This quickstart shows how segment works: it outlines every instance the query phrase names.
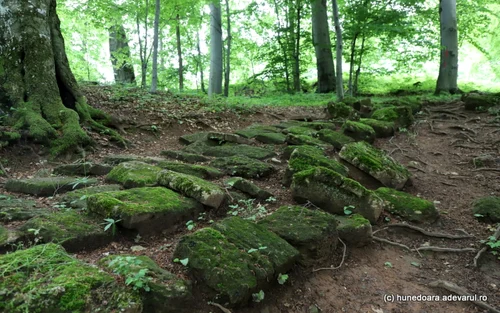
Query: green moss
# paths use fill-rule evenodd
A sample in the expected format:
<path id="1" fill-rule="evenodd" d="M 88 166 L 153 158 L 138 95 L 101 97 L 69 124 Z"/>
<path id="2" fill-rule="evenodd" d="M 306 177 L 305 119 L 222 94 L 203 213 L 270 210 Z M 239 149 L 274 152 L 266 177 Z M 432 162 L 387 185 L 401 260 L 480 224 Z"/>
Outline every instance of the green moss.
<path id="1" fill-rule="evenodd" d="M 232 157 L 218 158 L 214 160 L 209 164 L 212 166 L 220 169 L 229 175 L 234 176 L 239 176 L 247 178 L 260 178 L 268 176 L 275 171 L 274 167 L 270 164 L 247 157 L 243 156 L 230 156 Z"/>
<path id="2" fill-rule="evenodd" d="M 358 229 L 364 227 L 370 226 L 370 222 L 360 214 L 353 214 L 349 216 L 348 216 L 343 219 L 335 218 L 340 221 L 341 221 L 337 227 L 338 230 L 341 231 L 348 229 Z"/>
<path id="3" fill-rule="evenodd" d="M 181 173 L 192 175 L 201 178 L 206 179 L 210 179 L 222 177 L 224 174 L 216 168 L 207 166 L 186 164 L 178 162 L 170 162 L 165 161 L 157 163 L 157 166 L 161 168 L 170 170 Z"/>
<path id="4" fill-rule="evenodd" d="M 313 146 L 324 147 L 326 148 L 327 146 L 324 142 L 316 138 L 310 137 L 312 136 L 300 135 L 292 134 L 288 133 L 286 138 L 286 142 L 291 145 L 309 145 Z"/>
<path id="5" fill-rule="evenodd" d="M 8 230 L 4 227 L 1 225 L 0 226 L 0 246 L 4 244 L 5 240 L 6 242 L 8 238 Z"/>
<path id="6" fill-rule="evenodd" d="M 390 122 L 394 122 L 397 127 L 409 127 L 413 123 L 414 119 L 411 108 L 404 106 L 397 107 L 393 106 L 394 107 L 387 107 L 378 109 L 372 114 L 371 118 L 373 119 Z"/>
<path id="7" fill-rule="evenodd" d="M 304 127 L 310 128 L 316 130 L 320 130 L 327 129 L 334 130 L 337 128 L 335 124 L 330 122 L 326 122 L 316 121 L 314 122 L 303 122 L 301 126 Z"/>
<path id="8" fill-rule="evenodd" d="M 180 142 L 184 144 L 191 144 L 197 141 L 201 141 L 206 140 L 208 136 L 208 132 L 197 132 L 199 133 L 195 133 L 182 136 L 179 139 Z"/>
<path id="9" fill-rule="evenodd" d="M 120 190 L 120 185 L 103 185 L 101 186 L 97 186 L 84 188 L 66 193 L 62 196 L 61 201 L 62 202 L 73 208 L 78 208 L 82 209 L 87 207 L 87 198 L 92 195 L 103 192 L 116 191 Z"/>
<path id="10" fill-rule="evenodd" d="M 341 102 L 336 103 L 330 102 L 327 106 L 327 110 L 331 118 L 347 118 L 353 113 L 354 109 L 348 104 Z M 348 100 L 343 100 L 346 101 Z"/>
<path id="11" fill-rule="evenodd" d="M 288 145 L 290 146 L 286 146 L 283 150 L 283 158 L 287 159 L 288 160 L 293 152 L 297 149 L 298 149 L 306 154 L 308 150 L 309 151 L 313 154 L 319 154 L 322 156 L 326 156 L 324 149 L 318 147 L 306 145 Z"/>
<path id="12" fill-rule="evenodd" d="M 282 144 L 284 143 L 286 139 L 286 135 L 285 135 L 281 133 L 263 133 L 256 136 L 255 135 L 255 139 L 260 142 L 268 144 Z"/>
<path id="13" fill-rule="evenodd" d="M 473 212 L 478 218 L 490 220 L 492 222 L 500 222 L 500 197 L 491 196 L 485 197 L 478 199 L 473 202 Z"/>
<path id="14" fill-rule="evenodd" d="M 360 119 L 360 123 L 362 123 L 372 127 L 376 134 L 376 137 L 381 138 L 385 137 L 389 137 L 393 135 L 395 130 L 395 126 L 394 122 L 389 122 L 372 119 L 367 119 L 364 118 Z"/>
<path id="15" fill-rule="evenodd" d="M 275 127 L 271 126 L 258 125 L 254 125 L 244 129 L 236 131 L 235 133 L 243 137 L 248 138 L 253 138 L 259 135 L 267 133 L 276 133 L 280 131 Z"/>
<path id="16" fill-rule="evenodd" d="M 120 184 L 126 188 L 131 188 L 147 186 L 156 184 L 158 174 L 161 170 L 161 168 L 156 166 L 151 165 L 146 163 L 135 161 L 121 163 L 112 169 L 110 173 L 106 177 L 106 181 Z"/>
<path id="17" fill-rule="evenodd" d="M 363 140 L 370 143 L 374 142 L 376 134 L 374 130 L 371 126 L 358 122 L 347 120 L 342 127 L 344 134 L 353 138 L 356 140 Z"/>
<path id="18" fill-rule="evenodd" d="M 311 136 L 315 136 L 316 135 L 316 131 L 313 129 L 306 127 L 298 126 L 295 126 L 287 128 L 282 132 L 289 133 L 299 135 Z"/>
<path id="19" fill-rule="evenodd" d="M 323 141 L 332 145 L 337 149 L 339 150 L 345 145 L 349 143 L 354 142 L 354 139 L 350 137 L 345 135 L 340 132 L 328 129 L 323 129 L 318 132 L 318 138 L 322 141 Z"/>
<path id="20" fill-rule="evenodd" d="M 5 187 L 7 191 L 25 193 L 40 196 L 52 196 L 57 193 L 62 193 L 73 190 L 96 184 L 98 180 L 94 179 L 72 177 L 38 177 L 40 178 L 24 179 L 17 180 L 15 179 L 11 179 L 7 181 Z"/>
<path id="21" fill-rule="evenodd" d="M 263 148 L 246 145 L 242 144 L 236 145 L 226 145 L 228 144 L 220 146 L 206 146 L 201 152 L 202 154 L 207 156 L 222 157 L 232 156 L 236 155 L 241 156 L 246 156 L 251 158 L 260 160 L 265 159 L 272 157 L 276 155 L 274 152 Z"/>
<path id="22" fill-rule="evenodd" d="M 433 222 L 437 219 L 439 215 L 433 203 L 427 200 L 416 197 L 406 193 L 389 188 L 382 187 L 376 190 L 377 195 L 389 203 L 388 210 L 392 213 L 400 216 L 414 222 Z"/>
<path id="23" fill-rule="evenodd" d="M 160 154 L 172 159 L 174 159 L 190 163 L 203 162 L 210 160 L 206 157 L 202 156 L 198 154 L 190 153 L 182 151 L 169 150 L 165 150 L 160 152 Z"/>
<path id="24" fill-rule="evenodd" d="M 64 152 L 67 152 L 74 148 L 78 146 L 87 146 L 92 142 L 90 138 L 82 128 L 80 124 L 78 113 L 72 110 L 68 109 L 64 109 L 59 111 L 60 117 L 63 123 L 61 130 L 62 135 L 52 143 L 51 154 L 57 156 Z"/>

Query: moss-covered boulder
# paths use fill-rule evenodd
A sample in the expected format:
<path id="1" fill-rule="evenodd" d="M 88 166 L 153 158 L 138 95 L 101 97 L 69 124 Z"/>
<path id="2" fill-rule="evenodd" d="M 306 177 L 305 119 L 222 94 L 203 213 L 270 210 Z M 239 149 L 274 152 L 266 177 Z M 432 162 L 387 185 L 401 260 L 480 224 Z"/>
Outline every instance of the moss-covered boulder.
<path id="1" fill-rule="evenodd" d="M 349 105 L 342 102 L 329 102 L 327 105 L 327 111 L 330 117 L 333 118 L 346 118 L 350 117 L 353 113 L 354 111 L 353 107 Z"/>
<path id="2" fill-rule="evenodd" d="M 489 108 L 494 106 L 500 104 L 500 94 L 487 94 L 473 93 L 463 94 L 461 100 L 464 102 L 466 110 L 479 111 L 485 111 Z"/>
<path id="3" fill-rule="evenodd" d="M 198 154 L 186 152 L 178 150 L 165 150 L 160 152 L 160 154 L 168 158 L 177 160 L 189 163 L 206 162 L 210 159 L 209 158 L 202 156 Z"/>
<path id="4" fill-rule="evenodd" d="M 179 138 L 179 141 L 184 144 L 189 145 L 198 141 L 202 141 L 207 140 L 208 136 L 208 132 L 198 132 L 196 133 L 184 135 Z"/>
<path id="5" fill-rule="evenodd" d="M 250 145 L 252 141 L 247 138 L 244 137 L 237 134 L 226 133 L 218 132 L 211 132 L 207 134 L 207 138 L 210 140 L 214 141 L 220 145 L 227 143 L 243 144 Z"/>
<path id="6" fill-rule="evenodd" d="M 106 164 L 113 165 L 117 165 L 124 162 L 136 161 L 141 162 L 153 164 L 164 160 L 163 158 L 155 157 L 147 157 L 135 155 L 129 154 L 131 155 L 112 154 L 114 155 L 109 155 L 105 157 L 104 156 L 103 162 Z"/>
<path id="7" fill-rule="evenodd" d="M 299 206 L 283 206 L 270 215 L 259 221 L 259 224 L 278 235 L 300 251 L 301 255 L 301 263 L 304 265 L 311 265 L 319 260 L 323 260 L 330 259 L 337 245 L 338 237 L 336 226 L 337 222 L 334 216 L 320 210 L 312 210 Z"/>
<path id="8" fill-rule="evenodd" d="M 75 176 L 79 175 L 82 176 L 95 175 L 99 176 L 108 174 L 112 170 L 113 166 L 104 164 L 95 164 L 87 162 L 85 163 L 67 164 L 58 166 L 53 169 L 53 173 L 56 175 L 64 175 Z"/>
<path id="9" fill-rule="evenodd" d="M 272 157 L 276 155 L 273 151 L 263 148 L 240 144 L 242 145 L 233 145 L 211 146 L 206 146 L 200 151 L 203 155 L 208 156 L 218 157 L 239 156 L 244 156 L 255 159 L 261 160 L 266 159 Z"/>
<path id="10" fill-rule="evenodd" d="M 343 240 L 347 245 L 358 246 L 358 247 L 368 245 L 372 240 L 372 227 L 369 221 L 359 214 L 353 214 L 348 216 L 342 215 L 335 215 L 335 219 L 338 221 L 337 228 L 339 238 Z"/>
<path id="11" fill-rule="evenodd" d="M 165 161 L 157 163 L 157 166 L 163 169 L 166 169 L 177 172 L 192 175 L 200 178 L 207 179 L 215 179 L 224 176 L 224 173 L 216 168 L 208 166 L 187 164 L 179 162 L 174 162 Z"/>
<path id="12" fill-rule="evenodd" d="M 375 191 L 377 195 L 387 202 L 386 211 L 399 216 L 408 221 L 420 223 L 432 223 L 439 217 L 439 213 L 435 207 L 434 203 L 430 201 L 416 197 L 407 193 L 395 190 L 391 188 L 381 187 Z"/>
<path id="13" fill-rule="evenodd" d="M 375 132 L 377 138 L 381 138 L 390 137 L 394 135 L 395 130 L 395 126 L 394 122 L 389 122 L 372 119 L 366 118 L 362 118 L 359 122 L 366 125 L 370 126 Z"/>
<path id="14" fill-rule="evenodd" d="M 89 187 L 84 188 L 76 190 L 66 193 L 60 198 L 60 202 L 64 203 L 65 205 L 75 209 L 83 209 L 87 208 L 87 198 L 92 195 L 103 192 L 113 191 L 117 191 L 121 189 L 121 186 L 116 184 L 112 184 L 110 185 L 105 185 Z"/>
<path id="15" fill-rule="evenodd" d="M 236 131 L 235 133 L 243 137 L 248 138 L 253 138 L 259 135 L 269 133 L 279 133 L 281 130 L 273 126 L 256 125 L 252 125 L 244 129 Z"/>
<path id="16" fill-rule="evenodd" d="M 411 108 L 406 106 L 393 106 L 391 107 L 387 107 L 378 109 L 374 111 L 371 117 L 373 119 L 389 122 L 394 122 L 397 127 L 403 127 L 407 128 L 413 123 L 414 119 Z"/>
<path id="17" fill-rule="evenodd" d="M 476 168 L 489 167 L 491 168 L 500 167 L 500 156 L 497 156 L 493 154 L 482 154 L 472 159 L 472 163 Z"/>
<path id="18" fill-rule="evenodd" d="M 96 184 L 98 180 L 94 179 L 71 177 L 39 177 L 41 178 L 23 179 L 11 179 L 6 182 L 5 187 L 6 191 L 29 194 L 39 196 L 52 196 L 56 194 L 70 191 L 76 189 L 82 188 Z"/>
<path id="19" fill-rule="evenodd" d="M 282 156 L 283 159 L 288 160 L 290 159 L 291 155 L 297 148 L 307 150 L 312 149 L 310 150 L 315 150 L 314 152 L 321 154 L 322 156 L 326 156 L 325 149 L 318 147 L 306 145 L 289 145 L 291 146 L 287 146 L 283 149 Z"/>
<path id="20" fill-rule="evenodd" d="M 340 132 L 329 129 L 325 129 L 321 130 L 317 133 L 320 140 L 325 142 L 334 146 L 334 148 L 338 150 L 342 149 L 343 146 L 347 144 L 356 141 L 351 137 L 347 136 Z"/>
<path id="21" fill-rule="evenodd" d="M 318 131 L 321 130 L 326 129 L 335 130 L 337 127 L 338 126 L 334 123 L 327 121 L 315 121 L 311 122 L 303 122 L 301 125 L 301 127 L 305 127 L 313 129 Z"/>
<path id="22" fill-rule="evenodd" d="M 48 211 L 44 209 L 36 208 L 36 201 L 19 198 L 9 195 L 4 195 L 0 194 L 0 221 L 7 222 L 27 220 L 31 218 L 47 212 Z"/>
<path id="23" fill-rule="evenodd" d="M 409 171 L 403 166 L 390 157 L 382 151 L 364 142 L 356 142 L 344 146 L 339 154 L 340 158 L 348 162 L 354 166 L 367 173 L 379 181 L 386 186 L 397 189 L 402 189 L 410 177 Z"/>
<path id="24" fill-rule="evenodd" d="M 219 208 L 225 199 L 226 195 L 222 188 L 215 184 L 202 179 L 198 177 L 169 170 L 163 170 L 158 175 L 158 184 L 177 191 L 186 196 L 194 199 L 203 204 L 212 208 Z"/>
<path id="25" fill-rule="evenodd" d="M 260 178 L 268 176 L 275 171 L 275 168 L 271 165 L 267 163 L 247 157 L 243 156 L 230 156 L 232 157 L 218 158 L 214 160 L 209 164 L 212 166 L 220 169 L 227 174 L 233 176 L 240 176 L 246 178 Z"/>
<path id="26" fill-rule="evenodd" d="M 112 218 L 116 220 L 122 220 L 118 223 L 125 228 L 138 230 L 140 234 L 168 233 L 172 232 L 189 220 L 194 218 L 197 214 L 203 210 L 202 205 L 192 199 L 187 198 L 169 189 L 161 187 L 144 187 L 119 191 L 99 193 L 88 197 L 87 204 L 89 211 L 105 218 Z"/>
<path id="27" fill-rule="evenodd" d="M 130 286 L 136 289 L 141 294 L 143 305 L 143 312 L 160 313 L 172 313 L 193 312 L 187 303 L 192 301 L 191 286 L 190 282 L 178 278 L 173 274 L 161 268 L 150 258 L 146 256 L 124 255 L 111 255 L 100 260 L 99 264 L 110 272 L 120 275 L 124 281 L 131 278 L 136 278 Z"/>
<path id="28" fill-rule="evenodd" d="M 256 140 L 265 144 L 281 144 L 285 143 L 286 139 L 286 135 L 285 135 L 281 133 L 263 133 L 256 136 L 255 137 Z"/>
<path id="29" fill-rule="evenodd" d="M 367 189 L 357 182 L 351 179 L 347 178 L 336 172 L 324 167 L 316 167 L 296 173 L 293 177 L 291 188 L 293 198 L 300 203 L 305 203 L 309 201 L 320 208 L 332 214 L 343 214 L 346 207 L 350 208 L 349 210 L 360 214 L 374 224 L 378 219 L 384 208 L 384 201 L 373 192 Z"/>
<path id="30" fill-rule="evenodd" d="M 348 173 L 347 167 L 346 167 L 335 160 L 322 155 L 317 149 L 305 147 L 299 147 L 291 154 L 285 174 L 283 180 L 283 185 L 288 186 L 291 184 L 293 175 L 298 172 L 319 166 L 325 167 L 338 173 L 346 177 Z"/>
<path id="31" fill-rule="evenodd" d="M 358 141 L 362 140 L 372 144 L 375 140 L 376 134 L 374 130 L 371 126 L 358 122 L 347 120 L 342 127 L 343 134 L 352 138 Z"/>
<path id="32" fill-rule="evenodd" d="M 61 211 L 35 217 L 29 220 L 19 229 L 23 237 L 33 242 L 37 240 L 46 243 L 52 242 L 62 245 L 67 251 L 74 252 L 85 250 L 94 249 L 111 242 L 111 233 L 105 232 L 100 220 L 92 218 L 74 211 Z"/>
<path id="33" fill-rule="evenodd" d="M 293 126 L 291 127 L 285 128 L 283 131 L 283 133 L 288 134 L 302 135 L 309 136 L 315 136 L 317 132 L 315 129 L 301 126 Z"/>
<path id="34" fill-rule="evenodd" d="M 322 147 L 327 148 L 328 146 L 326 143 L 316 138 L 310 136 L 304 135 L 298 135 L 289 133 L 286 137 L 286 142 L 290 145 L 308 145 Z"/>
<path id="35" fill-rule="evenodd" d="M 415 114 L 422 110 L 422 102 L 420 98 L 418 97 L 401 97 L 396 100 L 392 101 L 395 106 L 405 106 L 410 108 L 413 114 Z"/>
<path id="36" fill-rule="evenodd" d="M 25 250 L 20 250 L 0 257 L 0 267 L 2 271 L 2 278 L 0 282 L 0 311 L 14 313 L 37 312 L 102 312 L 106 313 L 121 312 L 138 313 L 142 312 L 142 305 L 140 297 L 135 293 L 117 285 L 113 276 L 102 271 L 96 267 L 82 262 L 68 255 L 61 246 L 55 244 L 37 245 Z"/>
<path id="37" fill-rule="evenodd" d="M 500 197 L 490 196 L 489 197 L 485 197 L 477 199 L 473 203 L 473 212 L 475 216 L 481 220 L 487 220 L 495 223 L 500 221 Z"/>
<path id="38" fill-rule="evenodd" d="M 259 187 L 252 182 L 246 179 L 239 177 L 234 177 L 225 181 L 225 184 L 233 188 L 243 192 L 247 194 L 252 198 L 262 201 L 268 199 L 273 196 L 270 192 Z"/>
<path id="39" fill-rule="evenodd" d="M 121 185 L 125 188 L 132 188 L 148 186 L 152 186 L 156 184 L 156 179 L 158 174 L 162 169 L 162 168 L 149 164 L 143 162 L 135 161 L 131 161 L 129 162 L 124 162 L 114 167 L 112 171 L 106 176 L 106 181 L 112 183 L 117 183 Z"/>

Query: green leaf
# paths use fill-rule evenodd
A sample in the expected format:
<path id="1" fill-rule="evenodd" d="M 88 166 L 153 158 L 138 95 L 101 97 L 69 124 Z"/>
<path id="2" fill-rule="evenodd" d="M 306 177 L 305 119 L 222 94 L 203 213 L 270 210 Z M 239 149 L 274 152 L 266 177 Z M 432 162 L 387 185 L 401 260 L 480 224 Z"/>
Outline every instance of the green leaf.
<path id="1" fill-rule="evenodd" d="M 284 283 L 288 280 L 289 276 L 286 274 L 281 274 L 281 272 L 278 276 L 278 283 L 281 285 L 286 284 Z"/>
<path id="2" fill-rule="evenodd" d="M 393 266 L 391 262 L 385 262 L 384 265 L 389 268 L 393 268 Z"/>
<path id="3" fill-rule="evenodd" d="M 248 252 L 248 253 L 252 253 L 258 251 L 258 249 L 252 248 L 253 249 L 249 249 Z"/>
<path id="4" fill-rule="evenodd" d="M 189 258 L 185 258 L 185 259 L 180 260 L 180 262 L 183 266 L 187 266 L 189 262 Z"/>
<path id="5" fill-rule="evenodd" d="M 420 263 L 416 262 L 411 262 L 411 266 L 412 265 L 416 267 L 420 267 L 421 266 Z"/>

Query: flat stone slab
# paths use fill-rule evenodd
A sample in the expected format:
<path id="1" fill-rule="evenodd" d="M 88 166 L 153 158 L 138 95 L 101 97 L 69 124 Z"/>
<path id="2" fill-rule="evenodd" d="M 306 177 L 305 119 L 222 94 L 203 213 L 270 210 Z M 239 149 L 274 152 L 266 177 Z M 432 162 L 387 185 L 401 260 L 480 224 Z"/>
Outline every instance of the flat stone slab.
<path id="1" fill-rule="evenodd" d="M 255 140 L 256 140 L 265 144 L 281 144 L 285 143 L 286 139 L 286 135 L 279 133 L 263 133 L 256 136 L 255 135 Z"/>
<path id="2" fill-rule="evenodd" d="M 389 122 L 394 122 L 397 127 L 403 127 L 407 128 L 413 123 L 414 119 L 413 113 L 411 108 L 407 106 L 391 106 L 389 107 L 380 108 L 374 111 L 371 117 L 373 119 Z"/>
<path id="3" fill-rule="evenodd" d="M 300 135 L 288 133 L 286 138 L 286 142 L 290 145 L 309 145 L 314 146 L 323 147 L 327 148 L 328 146 L 326 143 L 316 138 L 306 135 Z"/>
<path id="4" fill-rule="evenodd" d="M 274 196 L 270 192 L 263 189 L 258 186 L 252 182 L 246 179 L 239 177 L 234 177 L 225 181 L 225 184 L 233 188 L 243 192 L 249 195 L 249 196 L 258 200 L 266 200 Z"/>
<path id="5" fill-rule="evenodd" d="M 351 144 L 345 145 L 339 153 L 340 158 L 348 162 L 362 171 L 370 175 L 379 181 L 384 185 L 391 188 L 402 189 L 410 177 L 409 171 L 403 166 L 387 155 L 382 151 L 364 142 L 357 142 Z"/>
<path id="6" fill-rule="evenodd" d="M 83 209 L 87 208 L 87 198 L 92 195 L 103 192 L 113 191 L 117 191 L 121 189 L 121 186 L 117 184 L 110 184 L 112 185 L 107 185 L 88 187 L 76 190 L 66 193 L 61 197 L 60 201 L 66 205 L 72 208 L 77 209 Z"/>
<path id="7" fill-rule="evenodd" d="M 332 214 L 344 214 L 344 208 L 349 207 L 352 212 L 357 212 L 374 224 L 377 221 L 384 208 L 384 201 L 373 192 L 367 189 L 357 182 L 349 178 L 344 177 L 336 172 L 324 167 L 317 167 L 296 173 L 293 177 L 293 181 L 291 187 L 293 198 L 300 203 L 305 203 L 309 201 L 320 208 Z"/>
<path id="8" fill-rule="evenodd" d="M 207 139 L 208 132 L 198 132 L 196 133 L 184 135 L 179 138 L 179 141 L 184 144 L 189 145 L 197 141 L 202 141 Z"/>
<path id="9" fill-rule="evenodd" d="M 365 141 L 369 143 L 373 143 L 376 137 L 376 133 L 374 129 L 370 126 L 366 124 L 358 122 L 347 120 L 342 127 L 343 134 L 352 138 L 357 141 L 361 141 L 361 140 Z"/>
<path id="10" fill-rule="evenodd" d="M 10 195 L 4 195 L 0 194 L 0 221 L 8 223 L 14 221 L 20 221 L 27 220 L 33 217 L 48 212 L 44 209 L 36 208 L 36 202 L 32 200 L 29 200 L 15 197 Z"/>
<path id="11" fill-rule="evenodd" d="M 381 138 L 390 137 L 394 135 L 396 127 L 394 122 L 389 122 L 366 118 L 361 118 L 359 122 L 368 126 L 372 127 L 375 132 L 377 138 Z"/>
<path id="12" fill-rule="evenodd" d="M 342 149 L 343 146 L 347 144 L 355 141 L 354 139 L 348 136 L 347 136 L 340 132 L 329 129 L 323 129 L 318 132 L 318 139 L 327 143 L 333 145 L 334 148 L 338 150 Z"/>
<path id="13" fill-rule="evenodd" d="M 136 161 L 153 164 L 165 160 L 164 158 L 154 157 L 147 157 L 135 155 L 124 155 L 119 154 L 115 155 L 109 155 L 104 158 L 103 162 L 107 164 L 114 165 L 116 165 L 125 162 Z"/>
<path id="14" fill-rule="evenodd" d="M 165 161 L 157 163 L 157 166 L 163 169 L 166 169 L 181 173 L 192 175 L 200 178 L 207 179 L 215 179 L 224 176 L 224 173 L 216 168 L 208 166 L 187 164 L 179 162 L 174 162 Z"/>
<path id="15" fill-rule="evenodd" d="M 163 170 L 158 175 L 158 184 L 165 187 L 175 190 L 186 196 L 194 199 L 203 204 L 212 208 L 219 208 L 226 198 L 226 195 L 222 188 L 215 184 L 194 176 L 176 172 L 169 170 Z"/>
<path id="16" fill-rule="evenodd" d="M 112 170 L 113 166 L 104 164 L 95 164 L 87 162 L 88 163 L 67 164 L 58 166 L 54 168 L 53 173 L 56 175 L 65 175 L 74 176 L 78 175 L 82 176 L 95 175 L 99 176 L 108 174 Z"/>
<path id="17" fill-rule="evenodd" d="M 489 197 L 485 197 L 477 199 L 473 202 L 473 212 L 477 218 L 481 220 L 485 220 L 493 222 L 500 222 L 500 197 L 490 196 Z"/>
<path id="18" fill-rule="evenodd" d="M 205 146 L 201 149 L 200 153 L 206 156 L 221 157 L 236 156 L 244 156 L 255 159 L 261 160 L 269 158 L 275 156 L 276 154 L 275 152 L 263 148 L 240 144 L 242 145 L 233 145 L 211 146 Z"/>
<path id="19" fill-rule="evenodd" d="M 178 150 L 165 150 L 160 152 L 160 154 L 168 158 L 190 163 L 202 162 L 206 162 L 210 159 L 209 158 L 202 156 L 198 154 L 186 152 Z"/>
<path id="20" fill-rule="evenodd" d="M 336 228 L 337 222 L 334 216 L 323 211 L 319 210 L 312 210 L 299 206 L 282 206 L 275 212 L 259 221 L 259 224 L 278 235 L 300 251 L 301 255 L 301 263 L 308 266 L 313 264 L 320 260 L 330 259 L 335 251 L 338 240 L 338 236 Z"/>
<path id="21" fill-rule="evenodd" d="M 247 138 L 244 137 L 237 134 L 226 133 L 216 132 L 211 132 L 206 135 L 208 139 L 216 142 L 220 145 L 227 143 L 245 144 L 248 145 L 252 143 L 252 141 Z"/>
<path id="22" fill-rule="evenodd" d="M 243 156 L 230 156 L 232 157 L 218 158 L 214 160 L 209 164 L 212 166 L 220 169 L 229 175 L 234 176 L 240 176 L 246 178 L 259 178 L 266 177 L 273 173 L 275 169 L 272 165 L 258 160 Z"/>
<path id="23" fill-rule="evenodd" d="M 290 134 L 301 135 L 310 136 L 312 137 L 316 135 L 317 131 L 313 128 L 306 127 L 300 126 L 291 126 L 293 127 L 284 128 L 282 132 L 286 134 Z"/>
<path id="24" fill-rule="evenodd" d="M 137 293 L 130 288 L 121 287 L 116 284 L 113 276 L 92 265 L 84 263 L 68 255 L 61 246 L 54 244 L 44 244 L 7 254 L 0 257 L 0 267 L 2 271 L 2 277 L 0 281 L 1 307 L 4 312 L 121 312 L 139 313 L 142 308 L 142 301 Z M 23 300 L 29 297 L 29 301 Z"/>
<path id="25" fill-rule="evenodd" d="M 272 126 L 256 125 L 252 125 L 244 129 L 236 131 L 235 133 L 243 137 L 248 138 L 253 138 L 259 135 L 267 133 L 277 133 L 281 132 L 281 130 L 277 128 Z"/>
<path id="26" fill-rule="evenodd" d="M 343 240 L 346 244 L 358 247 L 364 246 L 372 242 L 372 227 L 369 221 L 362 216 L 358 214 L 347 215 L 335 215 L 335 219 L 338 221 L 337 228 L 339 238 Z"/>
<path id="27" fill-rule="evenodd" d="M 6 182 L 5 187 L 6 191 L 29 194 L 39 196 L 52 196 L 59 193 L 62 193 L 96 184 L 98 180 L 91 178 L 63 177 L 40 177 L 42 178 L 22 179 L 11 179 Z"/>
<path id="28" fill-rule="evenodd" d="M 407 193 L 395 190 L 391 188 L 381 187 L 376 190 L 376 194 L 381 198 L 386 201 L 388 205 L 386 206 L 385 210 L 402 218 L 411 222 L 424 223 L 431 223 L 436 221 L 439 217 L 439 213 L 435 207 L 434 203 L 430 201 L 416 197 Z"/>
<path id="29" fill-rule="evenodd" d="M 196 217 L 194 216 L 203 210 L 203 206 L 194 200 L 185 197 L 169 189 L 161 187 L 144 187 L 142 188 L 135 188 L 122 191 L 116 191 L 100 193 L 88 197 L 87 202 L 88 210 L 105 218 L 113 218 L 116 220 L 120 219 L 119 225 L 128 229 L 134 229 L 138 231 L 142 234 L 167 233 L 171 232 L 184 225 L 185 222 Z"/>
<path id="30" fill-rule="evenodd" d="M 162 168 L 149 164 L 143 162 L 135 161 L 131 161 L 127 162 L 124 162 L 114 167 L 112 171 L 106 176 L 106 182 L 117 183 L 121 185 L 125 188 L 132 188 L 148 186 L 152 186 L 156 184 L 157 178 L 158 173 L 162 170 Z"/>

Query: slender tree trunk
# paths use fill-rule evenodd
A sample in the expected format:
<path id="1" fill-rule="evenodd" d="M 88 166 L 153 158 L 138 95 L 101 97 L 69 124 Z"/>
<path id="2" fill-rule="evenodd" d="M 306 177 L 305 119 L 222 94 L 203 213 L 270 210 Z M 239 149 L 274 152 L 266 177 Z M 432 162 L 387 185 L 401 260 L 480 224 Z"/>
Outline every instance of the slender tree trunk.
<path id="1" fill-rule="evenodd" d="M 184 87 L 183 68 L 183 63 L 181 46 L 180 25 L 180 18 L 179 14 L 177 14 L 176 19 L 177 20 L 176 29 L 177 50 L 178 56 L 178 63 L 179 69 L 178 67 L 179 85 L 179 91 L 183 91 Z"/>
<path id="2" fill-rule="evenodd" d="M 354 96 L 357 96 L 358 92 L 358 84 L 360 73 L 361 66 L 362 62 L 362 58 L 364 54 L 365 50 L 364 48 L 365 44 L 365 40 L 366 38 L 363 34 L 362 38 L 362 42 L 360 51 L 359 56 L 357 69 L 355 74 L 355 78 L 354 82 L 353 91 Z"/>
<path id="3" fill-rule="evenodd" d="M 335 90 L 335 73 L 331 45 L 328 22 L 326 0 L 314 0 L 312 3 L 312 22 L 313 44 L 315 49 L 318 85 L 317 90 L 318 93 L 328 93 Z"/>
<path id="4" fill-rule="evenodd" d="M 349 76 L 349 83 L 348 81 L 349 94 L 352 98 L 353 94 L 353 81 L 354 67 L 354 63 L 356 48 L 356 42 L 359 35 L 359 33 L 355 33 L 351 43 L 350 60 L 349 65 L 350 63 Z"/>
<path id="5" fill-rule="evenodd" d="M 286 46 L 288 45 L 283 42 L 282 33 L 282 27 L 281 23 L 279 10 L 280 6 L 278 4 L 276 0 L 274 0 L 275 12 L 277 20 L 278 25 L 277 34 L 277 38 L 278 44 L 280 48 L 282 51 L 283 62 L 285 73 L 286 90 L 290 92 L 290 83 L 289 62 L 287 49 Z M 286 39 L 286 43 L 288 43 L 288 40 Z M 286 34 L 285 38 L 287 38 Z"/>
<path id="6" fill-rule="evenodd" d="M 121 84 L 135 84 L 135 78 L 134 69 L 131 63 L 131 58 L 130 49 L 128 44 L 128 40 L 126 36 L 125 30 L 122 24 L 116 24 L 109 28 L 109 47 L 112 65 L 113 65 L 114 77 L 116 83 Z"/>
<path id="7" fill-rule="evenodd" d="M 158 46 L 159 30 L 160 8 L 160 0 L 156 0 L 155 3 L 155 11 L 154 28 L 153 45 L 153 49 L 152 72 L 152 80 L 150 92 L 154 94 L 157 90 L 158 80 Z"/>
<path id="8" fill-rule="evenodd" d="M 226 4 L 227 26 L 227 39 L 226 60 L 225 72 L 224 89 L 224 97 L 228 97 L 229 92 L 230 74 L 230 65 L 231 43 L 232 38 L 231 31 L 231 24 L 230 15 L 229 4 L 229 0 L 226 0 Z"/>
<path id="9" fill-rule="evenodd" d="M 333 17 L 334 21 L 336 37 L 336 63 L 337 63 L 336 91 L 337 97 L 339 101 L 344 98 L 343 81 L 342 59 L 343 47 L 342 32 L 340 24 L 339 16 L 339 12 L 337 0 L 332 0 Z"/>
<path id="10" fill-rule="evenodd" d="M 139 14 L 140 8 L 139 6 L 138 11 L 136 18 L 136 26 L 137 28 L 140 53 L 141 67 L 141 88 L 146 88 L 146 79 L 148 63 L 147 49 L 148 43 L 147 45 L 148 29 L 148 23 L 147 23 L 149 11 L 149 0 L 146 0 L 145 16 L 145 20 L 144 27 L 145 25 L 144 43 L 142 40 L 140 30 L 140 18 Z"/>
<path id="11" fill-rule="evenodd" d="M 301 19 L 301 13 L 302 5 L 301 0 L 296 0 L 296 17 L 295 15 L 296 21 L 296 30 L 291 26 L 291 36 L 293 45 L 293 54 L 292 54 L 294 62 L 293 67 L 293 72 L 294 88 L 295 92 L 301 92 L 300 71 L 300 41 Z"/>
<path id="12" fill-rule="evenodd" d="M 222 93 L 222 78 L 223 74 L 222 47 L 222 38 L 221 19 L 221 15 L 220 0 L 215 0 L 210 4 L 211 20 L 210 24 L 211 28 L 210 51 L 210 71 L 209 86 L 208 95 L 211 96 Z"/>
<path id="13" fill-rule="evenodd" d="M 457 27 L 456 4 L 456 0 L 440 0 L 440 5 L 439 9 L 440 15 L 440 29 L 441 45 L 440 62 L 439 75 L 437 80 L 435 94 L 438 94 L 443 91 L 449 92 L 453 94 L 458 91 L 457 83 L 458 73 L 458 38 Z"/>
<path id="14" fill-rule="evenodd" d="M 197 31 L 197 47 L 198 59 L 198 63 L 200 74 L 201 85 L 201 89 L 203 93 L 206 93 L 206 91 L 204 83 L 204 74 L 202 58 L 200 46 L 200 40 L 199 31 Z"/>

